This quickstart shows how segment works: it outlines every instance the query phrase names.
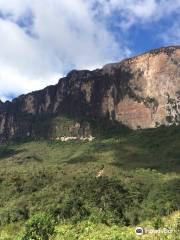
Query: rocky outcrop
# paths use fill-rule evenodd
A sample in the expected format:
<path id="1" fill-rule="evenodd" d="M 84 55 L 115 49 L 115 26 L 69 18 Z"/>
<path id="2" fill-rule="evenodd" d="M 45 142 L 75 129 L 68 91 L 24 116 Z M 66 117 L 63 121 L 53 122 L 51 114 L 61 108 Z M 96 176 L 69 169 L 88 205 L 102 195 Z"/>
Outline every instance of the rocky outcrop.
<path id="1" fill-rule="evenodd" d="M 46 119 L 50 116 L 68 116 L 73 119 L 80 119 L 82 116 L 88 118 L 107 118 L 113 121 L 117 121 L 134 129 L 156 127 L 163 124 L 165 125 L 178 124 L 180 120 L 180 46 L 157 49 L 133 58 L 127 59 L 118 63 L 107 64 L 103 68 L 92 71 L 84 70 L 80 71 L 74 70 L 70 72 L 67 76 L 59 80 L 58 85 L 50 86 L 42 90 L 23 95 L 15 99 L 11 102 L 0 103 L 0 140 L 16 137 L 39 135 L 35 132 L 34 127 L 38 118 Z M 78 122 L 74 124 L 82 124 Z"/>

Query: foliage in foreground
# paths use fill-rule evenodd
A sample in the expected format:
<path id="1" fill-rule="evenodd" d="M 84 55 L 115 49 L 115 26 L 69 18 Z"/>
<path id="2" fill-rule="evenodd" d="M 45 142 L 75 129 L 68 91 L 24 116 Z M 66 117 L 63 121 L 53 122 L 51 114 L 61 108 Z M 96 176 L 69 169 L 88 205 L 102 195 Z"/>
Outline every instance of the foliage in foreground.
<path id="1" fill-rule="evenodd" d="M 163 226 L 162 220 L 163 216 L 167 216 L 180 209 L 180 180 L 179 176 L 180 168 L 179 160 L 180 152 L 180 133 L 179 128 L 172 127 L 126 133 L 97 139 L 93 142 L 83 142 L 75 141 L 65 143 L 46 141 L 35 141 L 9 145 L 0 147 L 0 239 L 13 240 L 19 232 L 27 233 L 37 225 L 33 222 L 44 224 L 48 223 L 42 218 L 36 221 L 38 213 L 45 212 L 57 222 L 56 233 L 47 235 L 51 239 L 103 239 L 107 234 L 114 233 L 114 239 L 122 239 L 121 232 L 128 236 L 133 228 L 145 221 L 158 218 L 152 222 L 154 227 Z M 96 178 L 97 173 L 101 168 L 103 164 L 105 172 L 101 178 Z M 26 221 L 28 222 L 24 231 L 23 230 Z M 87 235 L 83 235 L 86 231 L 90 231 Z M 130 235 L 128 239 L 134 239 Z"/>
<path id="2" fill-rule="evenodd" d="M 95 223 L 88 219 L 75 224 L 66 221 L 59 224 L 54 228 L 54 222 L 51 217 L 46 214 L 37 215 L 27 222 L 24 232 L 16 238 L 7 238 L 1 234 L 0 240 L 24 240 L 22 239 L 34 240 L 89 240 L 87 239 L 94 240 L 136 240 L 140 239 L 147 240 L 180 240 L 179 230 L 180 232 L 180 212 L 176 212 L 168 217 L 161 218 L 161 225 L 157 228 L 162 232 L 153 233 L 152 230 L 156 231 L 156 225 L 159 220 L 155 218 L 150 221 L 143 222 L 139 225 L 145 229 L 146 229 L 146 233 L 138 237 L 135 232 L 136 227 L 120 227 L 116 225 L 108 226 L 105 224 L 99 223 Z M 39 231 L 40 225 L 43 230 Z M 46 222 L 47 218 L 51 221 Z M 28 238 L 23 238 L 26 236 Z"/>
<path id="3" fill-rule="evenodd" d="M 108 226 L 104 224 L 96 224 L 89 221 L 84 221 L 78 224 L 74 225 L 66 224 L 58 226 L 56 235 L 51 239 L 56 240 L 88 240 L 86 239 L 95 240 L 136 240 L 140 239 L 149 240 L 180 240 L 179 234 L 180 228 L 180 211 L 168 217 L 162 218 L 163 224 L 160 229 L 163 230 L 164 228 L 168 229 L 173 230 L 172 233 L 160 233 L 152 234 L 154 233 L 144 234 L 141 236 L 137 236 L 135 232 L 135 227 L 120 227 L 116 225 Z M 156 219 L 151 220 L 153 221 L 143 222 L 140 225 L 141 227 L 149 229 L 149 230 L 154 229 L 154 222 Z"/>
<path id="4" fill-rule="evenodd" d="M 55 230 L 55 222 L 51 216 L 46 214 L 38 214 L 34 216 L 26 223 L 25 230 L 22 237 L 21 236 L 21 240 L 49 240 L 50 236 L 51 236 L 54 234 Z"/>

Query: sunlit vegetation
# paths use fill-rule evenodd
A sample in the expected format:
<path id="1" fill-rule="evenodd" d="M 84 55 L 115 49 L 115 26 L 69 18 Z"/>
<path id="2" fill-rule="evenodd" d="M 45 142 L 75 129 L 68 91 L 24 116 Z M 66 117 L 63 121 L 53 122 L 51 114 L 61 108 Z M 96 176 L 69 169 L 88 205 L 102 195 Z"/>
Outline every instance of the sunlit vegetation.
<path id="1" fill-rule="evenodd" d="M 83 142 L 76 140 L 67 142 L 39 140 L 27 142 L 11 143 L 0 147 L 0 240 L 46 240 L 50 239 L 59 240 L 73 240 L 77 239 L 88 240 L 128 240 L 139 239 L 135 233 L 135 226 L 151 227 L 155 229 L 162 228 L 169 228 L 175 230 L 170 234 L 152 235 L 146 234 L 140 239 L 179 239 L 178 230 L 180 226 L 180 174 L 180 128 L 172 126 L 168 128 L 162 127 L 155 129 L 131 131 L 124 129 L 102 129 L 96 129 L 96 140 L 91 142 Z M 103 175 L 97 178 L 97 172 L 103 168 Z"/>

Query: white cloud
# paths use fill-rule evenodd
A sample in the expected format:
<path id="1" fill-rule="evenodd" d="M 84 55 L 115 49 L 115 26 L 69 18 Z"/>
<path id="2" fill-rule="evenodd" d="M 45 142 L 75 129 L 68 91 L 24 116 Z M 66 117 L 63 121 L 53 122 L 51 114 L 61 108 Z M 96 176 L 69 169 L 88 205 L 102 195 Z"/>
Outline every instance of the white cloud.
<path id="1" fill-rule="evenodd" d="M 109 32 L 107 19 L 113 17 L 114 13 L 118 13 L 121 19 L 112 23 L 119 26 L 121 30 L 129 30 L 132 25 L 139 24 L 144 24 L 151 23 L 160 19 L 173 13 L 178 13 L 180 6 L 180 0 L 82 0 L 4 0 L 0 0 L 0 78 L 0 96 L 4 99 L 8 92 L 18 94 L 37 89 L 45 86 L 57 82 L 57 78 L 64 74 L 72 68 L 76 68 L 80 69 L 85 68 L 92 69 L 101 66 L 106 63 L 118 60 L 131 54 L 130 50 L 127 46 L 126 41 L 118 42 L 114 37 L 113 32 Z M 180 37 L 178 35 L 173 37 Z"/>
<path id="2" fill-rule="evenodd" d="M 158 21 L 163 18 L 173 13 L 179 13 L 180 11 L 180 1 L 178 0 L 125 0 L 94 0 L 94 3 L 99 3 L 102 9 L 104 16 L 112 16 L 114 12 L 118 13 L 121 17 L 121 21 L 118 24 L 120 28 L 126 30 L 130 28 L 132 26 L 136 24 L 146 24 L 151 22 L 152 23 Z"/>
<path id="3" fill-rule="evenodd" d="M 60 76 L 72 68 L 87 68 L 91 69 L 102 65 L 105 63 L 125 56 L 124 51 L 120 54 L 121 44 L 117 44 L 111 33 L 108 32 L 105 25 L 95 19 L 91 7 L 86 1 L 80 0 L 73 1 L 73 0 L 66 1 L 62 0 L 41 0 L 37 1 L 33 0 L 12 0 L 0 1 L 0 13 L 4 17 L 0 19 L 0 37 L 1 41 L 0 46 L 0 79 L 1 83 L 0 90 L 0 96 L 4 97 L 7 92 L 12 92 L 17 94 L 40 88 L 53 83 L 57 82 L 57 76 Z M 23 21 L 29 12 L 31 13 L 31 26 L 25 26 Z"/>
<path id="4" fill-rule="evenodd" d="M 176 23 L 165 33 L 160 34 L 160 36 L 167 45 L 176 45 L 180 44 L 180 19 L 179 17 L 179 21 Z"/>
<path id="5" fill-rule="evenodd" d="M 58 74 L 52 74 L 48 75 L 45 77 L 39 77 L 41 76 L 34 78 L 30 76 L 29 78 L 27 75 L 23 75 L 21 71 L 20 73 L 16 67 L 13 68 L 12 66 L 9 67 L 6 65 L 1 64 L 0 73 L 0 83 L 1 81 L 0 88 L 0 98 L 2 101 L 10 99 L 9 98 L 9 96 L 14 95 L 19 95 L 23 93 L 27 93 L 41 88 L 45 87 L 50 84 L 55 84 L 61 76 Z"/>

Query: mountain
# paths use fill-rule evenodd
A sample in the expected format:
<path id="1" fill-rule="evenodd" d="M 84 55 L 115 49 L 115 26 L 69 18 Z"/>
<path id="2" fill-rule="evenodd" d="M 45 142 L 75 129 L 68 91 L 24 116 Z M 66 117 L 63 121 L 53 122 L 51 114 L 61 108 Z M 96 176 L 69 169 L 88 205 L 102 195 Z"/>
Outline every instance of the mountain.
<path id="1" fill-rule="evenodd" d="M 140 56 L 125 60 L 119 63 L 109 64 L 100 69 L 92 71 L 72 71 L 64 78 L 60 79 L 57 85 L 48 87 L 42 90 L 23 95 L 13 100 L 4 103 L 0 101 L 0 142 L 16 138 L 22 140 L 27 137 L 29 141 L 9 141 L 5 144 L 0 144 L 0 239 L 5 240 L 48 239 L 60 240 L 91 239 L 125 239 L 138 240 L 135 231 L 136 226 L 143 226 L 145 230 L 164 229 L 168 231 L 155 234 L 144 234 L 143 239 L 153 240 L 164 239 L 179 239 L 180 195 L 180 135 L 179 112 L 180 74 L 178 69 L 180 61 L 180 47 L 169 47 L 155 50 Z M 50 141 L 59 140 L 59 136 L 74 137 L 89 136 L 95 137 L 94 141 Z M 158 125 L 173 125 L 168 127 Z"/>
<path id="2" fill-rule="evenodd" d="M 167 125 L 178 124 L 180 117 L 180 46 L 171 46 L 164 48 L 156 49 L 142 55 L 124 60 L 118 63 L 113 63 L 105 65 L 102 69 L 97 69 L 93 71 L 85 70 L 78 71 L 76 70 L 71 71 L 66 77 L 60 79 L 57 85 L 49 86 L 42 90 L 33 92 L 26 95 L 22 95 L 10 101 L 4 103 L 0 102 L 0 141 L 16 138 L 33 137 L 49 137 L 66 135 L 88 135 L 92 131 L 88 119 L 106 119 L 113 122 L 118 122 L 133 129 L 144 128 L 153 128 L 162 125 Z"/>

